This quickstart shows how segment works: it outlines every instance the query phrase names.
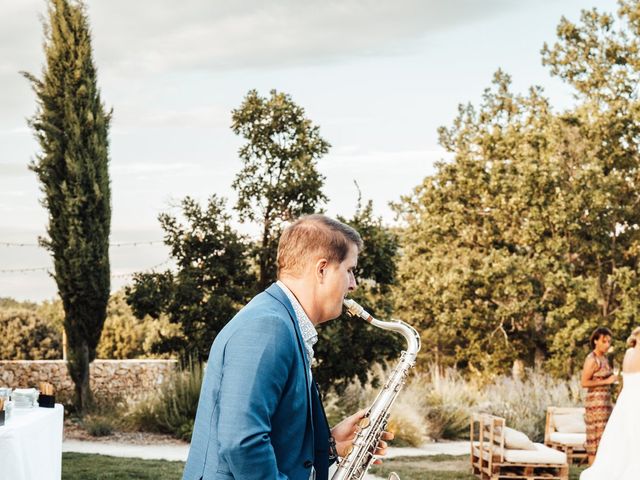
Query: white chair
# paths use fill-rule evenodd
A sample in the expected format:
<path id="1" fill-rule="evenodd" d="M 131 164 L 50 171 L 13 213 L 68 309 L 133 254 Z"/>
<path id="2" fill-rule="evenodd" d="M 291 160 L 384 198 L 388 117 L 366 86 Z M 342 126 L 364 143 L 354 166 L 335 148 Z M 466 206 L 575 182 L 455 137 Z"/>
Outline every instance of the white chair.
<path id="1" fill-rule="evenodd" d="M 548 407 L 546 418 L 544 443 L 548 446 L 563 452 L 567 455 L 567 460 L 569 464 L 576 463 L 584 463 L 587 459 L 587 455 L 585 447 L 586 441 L 586 436 L 585 409 L 577 407 Z"/>
<path id="2" fill-rule="evenodd" d="M 506 427 L 504 418 L 486 414 L 473 414 L 471 421 L 470 429 L 471 451 L 471 465 L 474 474 L 482 480 L 522 479 L 526 480 L 543 479 L 556 480 L 568 480 L 569 469 L 566 454 L 541 444 L 531 442 L 525 434 Z"/>

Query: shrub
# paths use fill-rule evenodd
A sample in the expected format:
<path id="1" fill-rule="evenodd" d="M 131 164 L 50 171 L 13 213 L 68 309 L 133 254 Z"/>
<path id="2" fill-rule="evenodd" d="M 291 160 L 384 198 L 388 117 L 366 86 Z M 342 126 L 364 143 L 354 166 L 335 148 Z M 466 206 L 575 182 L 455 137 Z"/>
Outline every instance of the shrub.
<path id="1" fill-rule="evenodd" d="M 442 372 L 439 368 L 432 367 L 428 373 L 417 376 L 411 380 L 411 386 L 416 392 L 416 401 L 422 401 L 424 416 L 427 426 L 428 436 L 434 439 L 453 439 L 466 438 L 468 434 L 470 417 L 474 407 L 480 399 L 478 385 L 470 381 L 466 381 L 455 369 L 447 369 Z"/>
<path id="2" fill-rule="evenodd" d="M 467 438 L 469 421 L 472 412 L 484 412 L 504 417 L 508 426 L 524 432 L 534 441 L 543 441 L 546 412 L 548 406 L 580 406 L 583 401 L 579 379 L 575 377 L 569 380 L 562 380 L 540 371 L 527 370 L 523 378 L 516 378 L 509 376 L 498 376 L 490 383 L 484 386 L 472 380 L 465 380 L 457 371 L 447 370 L 442 376 L 432 369 L 430 383 L 416 377 L 413 382 L 419 382 L 425 390 L 424 403 L 425 415 L 429 428 L 429 436 L 435 439 Z"/>
<path id="3" fill-rule="evenodd" d="M 62 358 L 62 339 L 64 312 L 61 300 L 48 301 L 38 304 L 27 302 L 20 302 L 7 298 L 0 298 L 0 331 L 6 332 L 0 345 L 0 358 L 12 360 L 38 360 Z M 179 337 L 181 333 L 181 326 L 169 322 L 166 317 L 155 319 L 148 317 L 140 320 L 135 317 L 125 300 L 123 291 L 118 291 L 110 297 L 105 322 L 100 341 L 96 349 L 98 358 L 118 359 L 139 358 L 165 358 L 170 355 L 157 353 L 158 346 L 166 342 L 167 338 Z"/>
<path id="4" fill-rule="evenodd" d="M 331 426 L 336 424 L 348 416 L 370 405 L 374 400 L 378 392 L 377 383 L 377 376 L 382 375 L 384 370 L 383 366 L 376 364 L 369 372 L 366 384 L 361 384 L 359 380 L 355 379 L 347 384 L 347 385 L 339 395 L 333 388 L 326 393 L 323 398 L 323 402 L 328 421 Z"/>
<path id="5" fill-rule="evenodd" d="M 83 421 L 83 425 L 89 434 L 95 437 L 99 437 L 108 436 L 112 434 L 113 430 L 113 424 L 108 418 L 100 416 L 87 416 Z"/>
<path id="6" fill-rule="evenodd" d="M 390 373 L 389 368 L 376 363 L 368 374 L 367 382 L 363 385 L 357 380 L 350 382 L 339 396 L 334 389 L 325 396 L 324 403 L 329 423 L 333 426 L 347 416 L 371 405 L 382 388 L 379 379 L 385 379 Z M 424 442 L 426 437 L 426 431 L 420 409 L 415 408 L 416 400 L 412 392 L 411 385 L 408 385 L 394 404 L 391 413 L 387 429 L 395 434 L 394 445 L 403 445 L 418 446 Z"/>
<path id="7" fill-rule="evenodd" d="M 406 406 L 412 402 L 407 400 L 407 395 L 399 397 L 393 405 L 389 421 L 386 429 L 394 433 L 393 446 L 411 446 L 416 447 L 422 445 L 427 437 L 427 430 L 420 412 Z"/>
<path id="8" fill-rule="evenodd" d="M 199 363 L 191 363 L 187 368 L 177 371 L 161 386 L 159 391 L 152 394 L 132 406 L 127 417 L 127 423 L 131 426 L 144 431 L 153 431 L 171 434 L 178 438 L 189 441 L 191 437 L 204 373 L 204 366 Z"/>
<path id="9" fill-rule="evenodd" d="M 432 366 L 427 372 L 410 375 L 407 383 L 394 404 L 388 428 L 396 434 L 396 445 L 420 445 L 429 437 L 435 440 L 468 438 L 470 416 L 475 412 L 485 412 L 504 417 L 508 425 L 524 432 L 536 441 L 542 441 L 547 406 L 580 406 L 583 402 L 583 395 L 578 376 L 568 380 L 558 379 L 540 371 L 527 370 L 522 380 L 508 376 L 498 376 L 486 385 L 474 379 L 466 379 L 454 369 L 440 370 Z M 330 391 L 325 401 L 326 410 L 332 424 L 361 408 L 370 406 L 379 390 L 368 381 L 364 386 L 355 381 L 348 385 L 341 397 Z M 368 378 L 387 378 L 380 366 L 374 366 Z"/>
<path id="10" fill-rule="evenodd" d="M 519 379 L 505 376 L 499 377 L 483 391 L 484 398 L 478 409 L 506 418 L 506 425 L 526 433 L 533 441 L 539 442 L 543 440 L 547 406 L 581 406 L 583 402 L 583 391 L 580 386 L 578 376 L 567 381 L 558 379 L 540 371 L 527 370 L 524 379 Z"/>
<path id="11" fill-rule="evenodd" d="M 0 329 L 3 333 L 3 340 L 0 344 L 0 359 L 17 360 L 37 360 L 62 358 L 62 334 L 61 329 L 47 318 L 40 316 L 36 310 L 21 308 L 7 308 L 0 311 Z"/>
<path id="12" fill-rule="evenodd" d="M 146 316 L 142 319 L 135 318 L 130 306 L 126 303 L 123 291 L 119 291 L 111 296 L 108 306 L 107 315 L 99 344 L 97 348 L 97 358 L 119 359 L 161 357 L 168 357 L 168 354 L 157 354 L 156 349 L 164 337 L 173 337 L 180 334 L 180 325 L 171 324 L 165 316 L 156 319 Z"/>

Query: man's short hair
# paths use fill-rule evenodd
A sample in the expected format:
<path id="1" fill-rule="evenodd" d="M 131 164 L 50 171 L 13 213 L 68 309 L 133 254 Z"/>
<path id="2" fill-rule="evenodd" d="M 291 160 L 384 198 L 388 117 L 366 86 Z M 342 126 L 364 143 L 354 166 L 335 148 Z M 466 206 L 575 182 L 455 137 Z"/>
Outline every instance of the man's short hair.
<path id="1" fill-rule="evenodd" d="M 603 327 L 600 326 L 595 329 L 591 335 L 590 339 L 590 343 L 591 349 L 595 349 L 595 342 L 601 338 L 601 337 L 606 336 L 612 337 L 612 333 L 610 329 Z"/>
<path id="2" fill-rule="evenodd" d="M 359 233 L 353 228 L 338 221 L 321 214 L 314 214 L 301 217 L 285 228 L 280 238 L 278 248 L 277 257 L 278 277 L 282 273 L 289 273 L 295 275 L 301 274 L 308 262 L 324 257 L 329 262 L 336 262 L 341 263 L 346 257 L 349 251 L 350 245 L 355 245 L 361 251 L 363 243 Z"/>

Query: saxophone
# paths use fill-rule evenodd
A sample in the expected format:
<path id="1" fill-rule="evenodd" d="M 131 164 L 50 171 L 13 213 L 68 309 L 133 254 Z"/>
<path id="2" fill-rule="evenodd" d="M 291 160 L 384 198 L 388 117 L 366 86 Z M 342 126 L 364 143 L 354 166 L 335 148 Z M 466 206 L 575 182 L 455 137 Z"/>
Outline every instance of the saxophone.
<path id="1" fill-rule="evenodd" d="M 350 316 L 359 317 L 379 328 L 396 332 L 404 336 L 408 344 L 407 350 L 403 352 L 400 360 L 373 403 L 359 423 L 359 430 L 350 449 L 339 463 L 338 468 L 330 480 L 362 480 L 375 459 L 374 455 L 375 449 L 386 427 L 392 405 L 404 384 L 408 372 L 415 364 L 416 355 L 420 349 L 420 336 L 414 328 L 402 321 L 381 321 L 374 318 L 353 300 L 345 299 L 344 304 Z M 387 480 L 400 480 L 397 474 L 391 473 Z"/>

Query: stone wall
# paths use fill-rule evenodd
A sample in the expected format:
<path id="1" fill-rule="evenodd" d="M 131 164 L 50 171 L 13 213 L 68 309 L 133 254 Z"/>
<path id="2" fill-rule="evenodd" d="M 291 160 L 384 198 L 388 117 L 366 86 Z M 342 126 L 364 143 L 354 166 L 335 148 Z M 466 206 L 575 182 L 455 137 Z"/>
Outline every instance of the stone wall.
<path id="1" fill-rule="evenodd" d="M 92 392 L 97 399 L 116 397 L 138 397 L 156 389 L 177 366 L 177 360 L 96 360 L 90 364 L 90 380 Z M 70 399 L 73 394 L 73 384 L 67 372 L 66 362 L 62 360 L 18 361 L 8 361 L 0 360 L 0 387 L 22 388 L 37 387 L 40 381 L 47 381 L 55 386 L 60 399 Z"/>

